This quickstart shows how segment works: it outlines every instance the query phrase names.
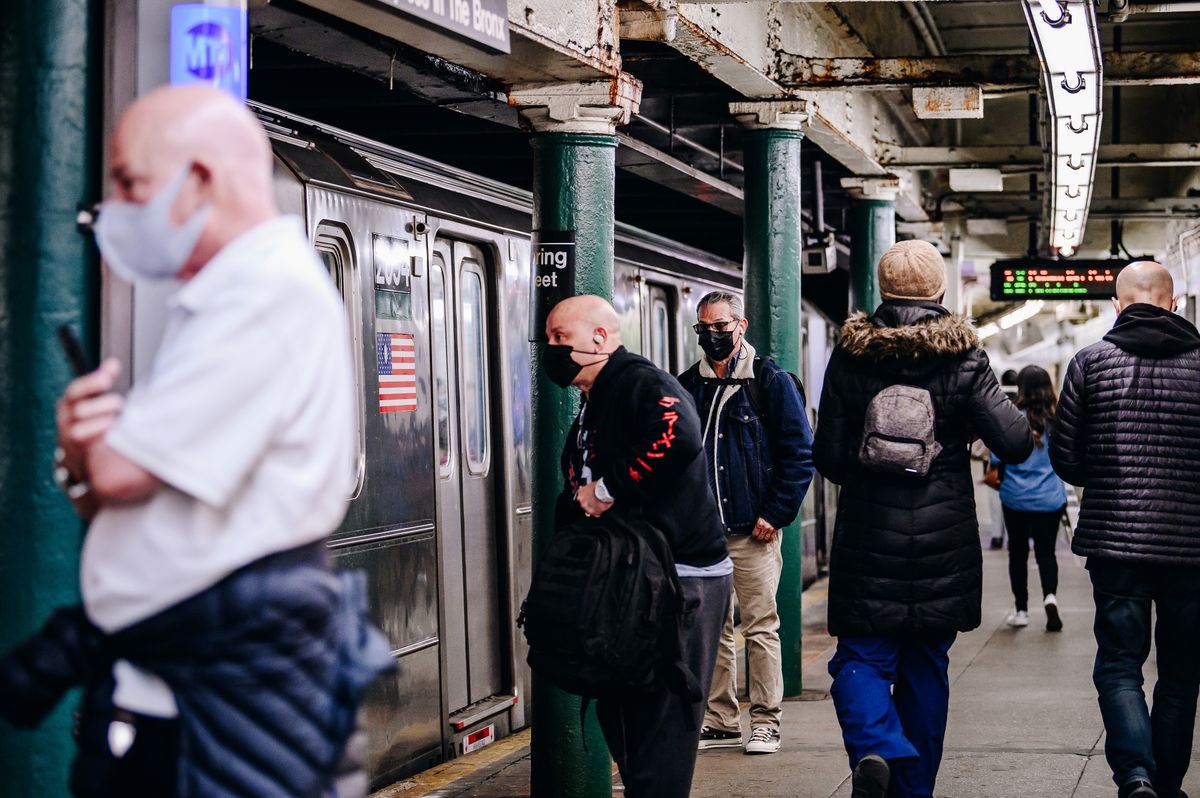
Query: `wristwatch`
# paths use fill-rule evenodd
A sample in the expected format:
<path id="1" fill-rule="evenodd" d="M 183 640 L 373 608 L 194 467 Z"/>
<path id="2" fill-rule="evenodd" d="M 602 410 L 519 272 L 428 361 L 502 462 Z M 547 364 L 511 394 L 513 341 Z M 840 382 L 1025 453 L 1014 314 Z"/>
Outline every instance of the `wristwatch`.
<path id="1" fill-rule="evenodd" d="M 595 495 L 598 500 L 604 503 L 609 504 L 613 503 L 614 499 L 601 477 L 595 484 Z"/>
<path id="2" fill-rule="evenodd" d="M 76 501 L 87 495 L 92 490 L 89 482 L 76 480 L 65 465 L 65 453 L 62 447 L 56 447 L 54 454 L 53 478 L 58 487 L 62 490 L 71 501 Z"/>

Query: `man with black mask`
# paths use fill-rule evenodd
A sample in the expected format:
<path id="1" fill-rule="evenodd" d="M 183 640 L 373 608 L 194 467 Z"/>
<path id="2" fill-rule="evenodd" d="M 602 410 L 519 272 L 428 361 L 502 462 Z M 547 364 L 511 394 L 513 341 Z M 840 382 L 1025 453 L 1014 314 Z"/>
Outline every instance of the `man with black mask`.
<path id="1" fill-rule="evenodd" d="M 729 603 L 732 567 L 705 472 L 700 423 L 692 400 L 673 377 L 621 345 L 619 316 L 608 302 L 597 296 L 576 296 L 555 305 L 546 322 L 547 345 L 541 362 L 549 378 L 562 387 L 578 387 L 583 393 L 580 412 L 567 437 L 562 457 L 564 487 L 556 509 L 556 525 L 561 528 L 581 518 L 640 509 L 646 519 L 664 533 L 673 555 L 683 595 L 684 613 L 680 621 L 683 661 L 699 681 L 701 693 L 695 700 L 662 687 L 659 691 L 597 701 L 597 715 L 608 746 L 620 770 L 626 794 L 632 798 L 685 798 L 689 795 L 706 693 L 710 684 L 717 643 Z"/>
<path id="2" fill-rule="evenodd" d="M 679 378 L 700 409 L 706 453 L 707 478 L 715 495 L 734 568 L 733 581 L 742 615 L 742 629 L 748 654 L 751 732 L 743 747 L 746 754 L 770 754 L 780 750 L 783 679 L 776 594 L 782 570 L 781 533 L 796 518 L 813 475 L 812 436 L 802 397 L 793 379 L 769 358 L 760 357 L 744 336 L 748 325 L 739 296 L 716 290 L 699 300 L 695 330 L 705 356 Z M 699 745 L 701 749 L 743 746 L 736 686 L 736 652 L 732 611 L 725 621 Z"/>

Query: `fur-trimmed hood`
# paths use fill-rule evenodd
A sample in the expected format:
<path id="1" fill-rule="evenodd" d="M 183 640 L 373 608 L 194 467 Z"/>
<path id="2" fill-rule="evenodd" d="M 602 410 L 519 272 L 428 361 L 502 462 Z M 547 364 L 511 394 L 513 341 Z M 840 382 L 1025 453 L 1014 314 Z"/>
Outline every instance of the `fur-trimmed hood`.
<path id="1" fill-rule="evenodd" d="M 908 301 L 884 302 L 872 316 L 861 312 L 851 315 L 841 330 L 840 346 L 850 355 L 894 368 L 923 370 L 945 359 L 960 356 L 980 346 L 975 329 L 965 320 L 950 314 L 946 309 L 932 302 Z"/>

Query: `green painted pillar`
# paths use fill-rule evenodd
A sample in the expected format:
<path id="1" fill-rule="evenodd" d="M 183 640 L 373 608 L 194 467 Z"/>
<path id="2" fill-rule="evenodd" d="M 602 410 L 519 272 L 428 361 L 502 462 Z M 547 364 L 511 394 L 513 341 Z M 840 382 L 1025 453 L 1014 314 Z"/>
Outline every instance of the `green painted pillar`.
<path id="1" fill-rule="evenodd" d="M 785 103 L 736 103 L 730 110 L 748 126 L 744 151 L 745 173 L 744 238 L 744 298 L 749 325 L 747 335 L 761 353 L 770 355 L 784 369 L 801 374 L 801 262 L 803 243 L 801 229 L 801 148 L 803 136 L 797 115 L 787 113 Z M 777 594 L 785 697 L 799 695 L 802 690 L 802 562 L 801 517 L 782 532 L 783 569 Z"/>
<path id="2" fill-rule="evenodd" d="M 850 271 L 851 299 L 850 310 L 872 312 L 881 302 L 877 280 L 877 267 L 882 254 L 895 243 L 895 196 L 899 188 L 899 182 L 896 178 L 886 177 L 877 178 L 852 177 L 843 179 L 842 185 L 849 190 L 852 200 L 849 217 L 851 240 L 851 267 Z"/>
<path id="3" fill-rule="evenodd" d="M 76 204 L 97 198 L 99 87 L 97 20 L 102 5 L 94 0 L 6 0 L 0 26 L 0 243 L 0 533 L 0 654 L 38 627 L 56 606 L 78 602 L 78 555 L 83 525 L 50 479 L 55 442 L 54 403 L 71 376 L 55 335 L 56 326 L 67 321 L 79 329 L 94 352 L 98 277 L 92 245 L 75 231 Z M 65 796 L 68 770 L 74 748 L 69 729 L 74 698 L 70 696 L 37 732 L 19 732 L 0 721 L 0 797 Z"/>
<path id="4" fill-rule="evenodd" d="M 533 230 L 575 232 L 575 294 L 597 294 L 611 299 L 613 291 L 615 135 L 555 132 L 533 135 Z M 585 729 L 580 726 L 580 699 L 539 680 L 535 672 L 532 687 L 531 794 L 533 798 L 612 798 L 611 759 L 592 708 L 588 711 Z M 560 388 L 547 378 L 540 365 L 543 343 L 532 345 L 533 468 L 534 474 L 533 527 L 535 564 L 554 533 L 554 506 L 563 484 L 559 459 L 570 427 L 578 410 L 579 391 Z"/>

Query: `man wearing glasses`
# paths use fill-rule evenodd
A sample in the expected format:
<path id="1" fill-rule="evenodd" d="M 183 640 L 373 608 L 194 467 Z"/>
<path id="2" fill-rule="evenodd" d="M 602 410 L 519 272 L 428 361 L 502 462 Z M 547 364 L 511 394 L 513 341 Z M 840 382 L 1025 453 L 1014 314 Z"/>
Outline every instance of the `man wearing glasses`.
<path id="1" fill-rule="evenodd" d="M 734 567 L 734 588 L 742 614 L 742 629 L 749 657 L 750 735 L 743 747 L 746 754 L 767 754 L 779 751 L 783 687 L 778 615 L 775 596 L 782 568 L 781 530 L 795 520 L 813 474 L 812 435 L 801 394 L 794 380 L 768 357 L 760 357 L 745 337 L 748 325 L 739 296 L 717 290 L 700 299 L 694 330 L 705 356 L 679 378 L 695 400 L 703 427 L 709 481 L 720 515 Z M 732 607 L 723 629 L 699 749 L 743 746 L 739 706 L 736 694 L 736 653 Z"/>

